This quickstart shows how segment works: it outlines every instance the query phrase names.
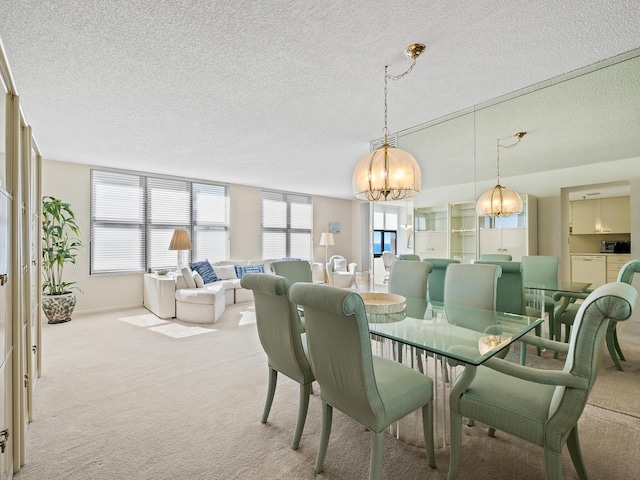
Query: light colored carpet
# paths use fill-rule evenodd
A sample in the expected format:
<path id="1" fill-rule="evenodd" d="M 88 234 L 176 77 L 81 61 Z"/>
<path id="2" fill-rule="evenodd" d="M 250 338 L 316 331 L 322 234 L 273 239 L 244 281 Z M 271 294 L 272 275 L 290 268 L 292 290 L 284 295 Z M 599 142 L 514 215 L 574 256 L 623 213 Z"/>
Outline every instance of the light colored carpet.
<path id="1" fill-rule="evenodd" d="M 259 423 L 267 384 L 266 360 L 258 340 L 250 304 L 231 305 L 216 325 L 196 326 L 209 332 L 190 336 L 167 336 L 156 331 L 156 326 L 173 325 L 195 327 L 174 321 L 155 325 L 152 318 L 135 323 L 122 319 L 149 315 L 143 308 L 115 312 L 75 316 L 71 323 L 43 326 L 43 375 L 39 380 L 35 397 L 34 418 L 27 432 L 26 463 L 15 478 L 21 480 L 255 479 L 365 479 L 368 474 L 370 435 L 361 427 L 336 410 L 324 472 L 317 476 L 313 472 L 321 425 L 319 394 L 312 395 L 307 421 L 298 451 L 290 450 L 298 403 L 298 385 L 281 375 L 268 424 Z M 583 453 L 592 479 L 635 479 L 640 469 L 640 420 L 636 417 L 610 411 L 627 392 L 616 377 L 639 377 L 630 370 L 610 375 L 606 364 L 599 382 L 607 382 L 608 395 L 604 392 L 596 405 L 588 405 L 579 423 Z M 545 478 L 541 449 L 499 432 L 495 438 L 487 438 L 485 427 L 465 427 L 459 480 L 508 479 L 531 480 Z M 448 449 L 436 451 L 437 470 L 427 468 L 425 452 L 386 435 L 383 479 L 446 479 L 448 468 Z M 565 480 L 578 478 L 565 451 L 563 469 Z M 630 361 L 640 358 L 640 350 L 625 350 Z"/>

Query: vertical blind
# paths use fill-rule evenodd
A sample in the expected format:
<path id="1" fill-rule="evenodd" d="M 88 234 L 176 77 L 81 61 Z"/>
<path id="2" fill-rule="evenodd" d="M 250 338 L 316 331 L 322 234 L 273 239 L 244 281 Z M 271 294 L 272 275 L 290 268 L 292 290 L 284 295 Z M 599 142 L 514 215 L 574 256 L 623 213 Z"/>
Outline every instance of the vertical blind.
<path id="1" fill-rule="evenodd" d="M 289 257 L 310 260 L 312 256 L 312 202 L 310 196 L 280 192 L 261 190 L 262 258 L 282 258 Z"/>
<path id="2" fill-rule="evenodd" d="M 228 258 L 228 237 L 229 211 L 228 190 L 226 186 L 198 183 L 182 180 L 96 170 L 91 170 L 91 273 L 137 273 L 175 266 L 177 262 L 177 252 L 167 250 L 175 228 L 186 228 L 189 232 L 193 249 L 188 252 L 190 260 L 223 260 Z"/>

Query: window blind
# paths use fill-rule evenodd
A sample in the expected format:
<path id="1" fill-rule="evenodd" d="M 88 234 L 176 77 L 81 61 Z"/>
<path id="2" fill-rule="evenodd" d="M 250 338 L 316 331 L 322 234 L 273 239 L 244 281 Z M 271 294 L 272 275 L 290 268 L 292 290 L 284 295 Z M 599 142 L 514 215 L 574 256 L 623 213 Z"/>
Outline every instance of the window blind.
<path id="1" fill-rule="evenodd" d="M 186 228 L 191 238 L 192 250 L 188 252 L 188 259 L 199 260 L 208 259 L 212 261 L 228 259 L 229 243 L 228 227 L 229 221 L 229 207 L 228 186 L 192 182 L 181 179 L 91 170 L 91 273 L 137 273 L 175 266 L 177 262 L 177 252 L 168 249 L 175 228 Z"/>
<path id="2" fill-rule="evenodd" d="M 91 214 L 90 269 L 92 273 L 145 272 L 145 240 L 144 180 L 141 176 L 91 170 Z"/>
<path id="3" fill-rule="evenodd" d="M 279 258 L 290 257 L 310 260 L 312 256 L 312 202 L 310 196 L 280 192 L 261 190 L 261 219 L 262 225 L 261 252 L 263 258 Z"/>

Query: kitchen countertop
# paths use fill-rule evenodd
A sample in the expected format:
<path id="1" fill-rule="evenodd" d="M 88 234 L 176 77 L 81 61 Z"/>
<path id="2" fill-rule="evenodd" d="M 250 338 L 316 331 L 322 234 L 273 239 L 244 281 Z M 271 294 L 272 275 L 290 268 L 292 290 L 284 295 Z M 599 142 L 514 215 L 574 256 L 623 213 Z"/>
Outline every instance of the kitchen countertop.
<path id="1" fill-rule="evenodd" d="M 605 256 L 613 256 L 628 255 L 632 255 L 629 253 L 597 253 L 591 252 L 585 253 L 575 252 L 571 252 L 570 255 L 574 255 L 587 256 L 587 255 L 600 256 L 604 255 Z"/>

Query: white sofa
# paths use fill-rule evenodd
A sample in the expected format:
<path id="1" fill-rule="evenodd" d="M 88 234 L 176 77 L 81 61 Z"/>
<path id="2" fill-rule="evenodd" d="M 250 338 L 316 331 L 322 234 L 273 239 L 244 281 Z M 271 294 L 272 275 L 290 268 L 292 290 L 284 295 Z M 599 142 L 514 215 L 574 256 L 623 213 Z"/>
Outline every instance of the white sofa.
<path id="1" fill-rule="evenodd" d="M 266 259 L 264 260 L 233 260 L 214 262 L 210 262 L 219 280 L 215 282 L 206 284 L 202 287 L 194 287 L 197 288 L 203 288 L 222 287 L 224 293 L 225 305 L 253 301 L 252 291 L 241 288 L 240 281 L 236 273 L 235 266 L 254 266 L 263 265 L 265 273 L 271 273 L 270 268 L 270 263 L 276 259 Z M 176 279 L 176 291 L 186 289 L 191 289 L 187 285 L 183 276 L 179 275 Z"/>
<path id="2" fill-rule="evenodd" d="M 182 321 L 198 323 L 215 323 L 224 312 L 226 305 L 245 302 L 253 301 L 253 295 L 252 291 L 242 288 L 237 273 L 242 267 L 254 267 L 262 265 L 262 272 L 271 273 L 271 263 L 281 259 L 260 259 L 258 260 L 233 260 L 214 262 L 210 262 L 213 269 L 219 280 L 203 284 L 203 279 L 189 269 L 183 270 L 184 274 L 177 275 L 175 296 L 176 308 L 176 318 Z M 319 263 L 312 263 L 313 280 L 324 280 L 324 266 Z"/>

